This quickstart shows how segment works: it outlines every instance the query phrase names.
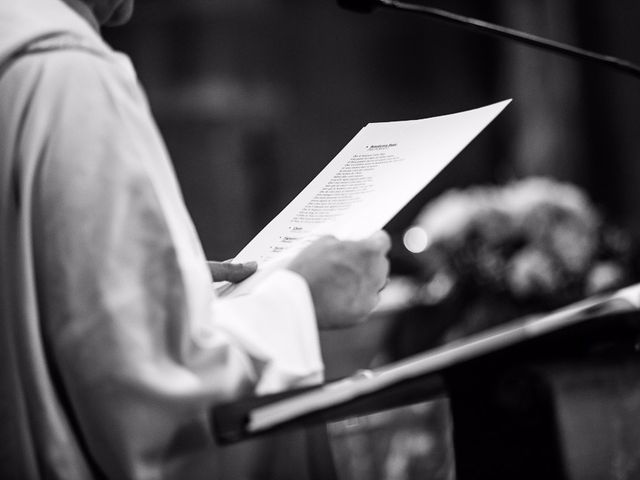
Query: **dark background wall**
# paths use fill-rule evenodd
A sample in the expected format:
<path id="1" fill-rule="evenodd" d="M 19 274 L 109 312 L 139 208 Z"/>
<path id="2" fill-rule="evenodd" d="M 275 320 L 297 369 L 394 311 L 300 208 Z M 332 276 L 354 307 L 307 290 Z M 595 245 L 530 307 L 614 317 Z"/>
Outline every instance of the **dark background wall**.
<path id="1" fill-rule="evenodd" d="M 606 214 L 637 231 L 640 227 L 636 210 L 640 198 L 636 184 L 640 179 L 640 140 L 637 127 L 640 116 L 640 81 L 608 70 L 470 33 L 429 19 L 386 11 L 363 16 L 340 10 L 332 0 L 139 0 L 136 16 L 128 26 L 104 32 L 109 42 L 132 57 L 169 147 L 192 215 L 210 258 L 230 258 L 319 171 L 366 122 L 419 118 L 459 111 L 513 96 L 514 104 L 389 226 L 393 233 L 401 232 L 426 201 L 447 189 L 478 183 L 499 182 L 528 175 L 549 175 L 583 185 Z M 640 61 L 640 5 L 631 0 L 580 2 L 576 0 L 440 0 L 429 4 Z"/>
<path id="2" fill-rule="evenodd" d="M 188 205 L 210 259 L 233 257 L 367 122 L 421 118 L 455 112 L 512 97 L 515 102 L 388 226 L 397 237 L 426 202 L 447 189 L 482 183 L 495 183 L 531 175 L 548 175 L 582 185 L 608 217 L 635 231 L 640 231 L 640 134 L 640 81 L 605 69 L 481 36 L 427 19 L 386 11 L 361 16 L 340 10 L 333 0 L 139 0 L 136 16 L 128 26 L 104 31 L 108 41 L 131 56 L 168 144 Z M 435 0 L 424 3 L 493 21 L 640 62 L 640 3 L 634 0 L 481 0 Z M 223 451 L 218 478 L 270 478 L 303 480 L 308 478 L 303 433 L 242 445 Z M 354 367 L 346 360 L 375 348 L 376 322 L 364 335 L 373 347 L 359 348 L 354 336 L 342 336 L 352 355 L 339 357 L 341 369 Z"/>

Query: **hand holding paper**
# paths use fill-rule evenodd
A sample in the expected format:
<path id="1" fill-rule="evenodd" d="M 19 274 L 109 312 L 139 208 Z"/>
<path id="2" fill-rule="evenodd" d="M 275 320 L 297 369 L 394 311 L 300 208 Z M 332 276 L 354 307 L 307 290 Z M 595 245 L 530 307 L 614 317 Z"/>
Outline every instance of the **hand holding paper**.
<path id="1" fill-rule="evenodd" d="M 372 123 L 363 128 L 281 213 L 276 216 L 234 259 L 238 262 L 254 260 L 260 265 L 257 273 L 237 286 L 226 286 L 218 293 L 238 295 L 246 293 L 274 269 L 284 267 L 304 248 L 323 235 L 332 235 L 341 240 L 359 240 L 367 238 L 382 228 L 489 124 L 511 101 L 507 100 L 502 102 L 466 112 L 420 120 L 379 123 Z"/>
<path id="2" fill-rule="evenodd" d="M 339 241 L 334 237 L 323 237 L 304 250 L 291 261 L 287 268 L 300 274 L 308 282 L 314 304 L 318 326 L 322 329 L 349 327 L 362 319 L 378 304 L 379 294 L 386 283 L 389 270 L 389 263 L 386 256 L 391 246 L 391 240 L 386 232 L 380 231 L 367 239 L 359 241 Z"/>

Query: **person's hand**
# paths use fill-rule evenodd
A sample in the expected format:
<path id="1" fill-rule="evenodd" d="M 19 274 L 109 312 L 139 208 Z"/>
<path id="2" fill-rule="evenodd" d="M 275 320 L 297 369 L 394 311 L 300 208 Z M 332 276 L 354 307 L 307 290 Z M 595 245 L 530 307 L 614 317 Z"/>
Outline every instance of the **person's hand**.
<path id="1" fill-rule="evenodd" d="M 347 327 L 357 324 L 361 320 L 375 307 L 379 299 L 379 293 L 386 285 L 389 269 L 387 254 L 391 246 L 391 240 L 387 233 L 380 231 L 367 239 L 359 241 L 340 241 L 333 237 L 322 237 L 298 254 L 291 262 L 287 268 L 301 275 L 309 285 L 314 304 L 319 328 L 324 329 Z"/>
<path id="2" fill-rule="evenodd" d="M 209 261 L 207 263 L 212 276 L 215 282 L 226 281 L 233 283 L 238 283 L 244 280 L 256 272 L 257 268 L 257 262 L 235 263 L 229 260 L 223 262 Z"/>

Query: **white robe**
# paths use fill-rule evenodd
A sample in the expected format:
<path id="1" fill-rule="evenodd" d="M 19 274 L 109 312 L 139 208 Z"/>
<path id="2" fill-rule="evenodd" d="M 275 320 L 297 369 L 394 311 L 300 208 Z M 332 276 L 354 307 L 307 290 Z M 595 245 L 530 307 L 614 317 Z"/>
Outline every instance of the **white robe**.
<path id="1" fill-rule="evenodd" d="M 321 381 L 323 368 L 310 293 L 304 279 L 287 270 L 272 276 L 253 294 L 233 300 L 215 299 L 201 246 L 185 208 L 170 162 L 127 58 L 110 50 L 88 24 L 59 0 L 20 0 L 0 2 L 0 420 L 3 424 L 0 451 L 0 478 L 107 479 L 213 479 L 216 471 L 216 448 L 207 416 L 213 405 L 257 390 L 264 393 Z"/>

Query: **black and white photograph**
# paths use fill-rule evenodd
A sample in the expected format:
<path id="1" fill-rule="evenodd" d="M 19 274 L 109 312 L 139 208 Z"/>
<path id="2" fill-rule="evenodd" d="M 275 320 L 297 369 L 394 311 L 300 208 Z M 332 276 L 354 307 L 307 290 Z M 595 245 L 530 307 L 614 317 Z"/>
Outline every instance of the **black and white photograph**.
<path id="1" fill-rule="evenodd" d="M 640 4 L 632 1 L 513 0 L 0 0 L 0 480 L 640 480 Z"/>

